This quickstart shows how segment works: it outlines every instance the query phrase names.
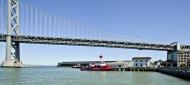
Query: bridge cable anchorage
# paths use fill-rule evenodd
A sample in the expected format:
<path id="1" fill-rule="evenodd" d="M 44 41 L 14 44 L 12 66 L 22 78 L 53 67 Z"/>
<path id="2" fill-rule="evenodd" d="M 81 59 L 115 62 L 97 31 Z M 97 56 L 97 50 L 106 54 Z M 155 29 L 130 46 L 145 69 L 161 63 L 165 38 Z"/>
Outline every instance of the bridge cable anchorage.
<path id="1" fill-rule="evenodd" d="M 133 37 L 129 37 L 118 35 L 111 33 L 102 31 L 95 28 L 95 27 L 83 25 L 73 21 L 68 20 L 64 18 L 58 17 L 57 16 L 47 12 L 41 9 L 33 7 L 33 6 L 23 1 L 22 0 L 20 4 L 24 6 L 21 6 L 26 8 L 26 9 L 22 11 L 26 11 L 28 16 L 31 20 L 26 21 L 26 23 L 29 23 L 28 28 L 30 28 L 29 33 L 26 35 L 39 36 L 44 36 L 59 37 L 83 39 L 98 40 L 119 41 L 122 42 L 128 42 L 145 43 L 152 43 L 146 40 L 138 39 Z M 33 25 L 34 23 L 32 22 L 35 22 L 35 25 Z M 29 12 L 26 10 L 30 10 Z M 24 29 L 26 29 L 25 27 Z M 28 31 L 27 29 L 26 31 Z M 156 43 L 158 43 L 157 41 Z M 28 22 L 29 21 L 31 22 Z"/>

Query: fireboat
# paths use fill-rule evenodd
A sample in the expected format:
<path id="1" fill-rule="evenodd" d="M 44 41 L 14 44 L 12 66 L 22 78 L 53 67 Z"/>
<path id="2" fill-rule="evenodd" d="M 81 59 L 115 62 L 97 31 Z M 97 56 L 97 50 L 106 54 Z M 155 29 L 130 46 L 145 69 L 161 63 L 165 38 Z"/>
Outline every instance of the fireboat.
<path id="1" fill-rule="evenodd" d="M 113 69 L 110 65 L 106 64 L 103 60 L 103 56 L 101 55 L 99 56 L 100 60 L 100 63 L 96 63 L 95 65 L 95 63 L 89 64 L 89 65 L 85 67 L 81 67 L 81 71 L 112 71 Z"/>

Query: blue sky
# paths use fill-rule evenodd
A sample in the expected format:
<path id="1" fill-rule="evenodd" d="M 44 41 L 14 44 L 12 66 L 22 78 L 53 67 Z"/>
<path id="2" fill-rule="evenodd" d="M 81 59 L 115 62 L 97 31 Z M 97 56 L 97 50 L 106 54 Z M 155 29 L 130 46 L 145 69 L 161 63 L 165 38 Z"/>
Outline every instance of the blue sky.
<path id="1" fill-rule="evenodd" d="M 62 17 L 79 22 L 82 24 L 93 26 L 103 31 L 125 36 L 133 37 L 144 40 L 160 42 L 174 42 L 176 41 L 182 44 L 190 44 L 190 37 L 189 39 L 190 31 L 190 0 L 23 0 L 36 7 L 45 10 L 58 16 Z M 109 48 L 89 47 L 65 46 L 45 45 L 21 44 L 21 59 L 25 64 L 50 65 L 55 65 L 61 61 L 74 61 L 81 60 L 79 61 L 88 60 L 99 60 L 98 57 L 101 53 L 104 56 L 105 60 L 131 60 L 132 57 L 137 56 L 149 56 L 155 59 L 161 59 L 166 60 L 166 52 L 156 51 L 146 51 L 130 49 Z M 0 62 L 4 60 L 5 54 L 5 43 L 0 43 Z"/>

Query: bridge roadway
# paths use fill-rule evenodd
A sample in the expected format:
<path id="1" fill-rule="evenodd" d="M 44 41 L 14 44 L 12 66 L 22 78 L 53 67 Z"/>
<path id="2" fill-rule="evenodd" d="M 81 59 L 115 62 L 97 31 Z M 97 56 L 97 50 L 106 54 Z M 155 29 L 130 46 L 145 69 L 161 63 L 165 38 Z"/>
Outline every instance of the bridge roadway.
<path id="1" fill-rule="evenodd" d="M 14 35 L 10 35 L 12 36 L 12 41 L 15 42 L 25 43 L 38 44 L 45 44 L 62 45 L 68 45 L 85 46 L 89 46 L 102 47 L 119 48 L 127 48 L 131 49 L 148 50 L 154 50 L 167 51 L 171 51 L 175 50 L 175 46 L 170 44 L 154 44 L 146 43 L 132 42 L 128 42 L 112 41 L 96 40 L 79 39 L 65 38 L 49 37 L 32 36 L 19 35 L 19 36 Z M 6 42 L 6 36 L 8 35 L 4 34 L 0 34 L 0 42 Z M 181 50 L 190 50 L 190 45 L 181 45 Z"/>

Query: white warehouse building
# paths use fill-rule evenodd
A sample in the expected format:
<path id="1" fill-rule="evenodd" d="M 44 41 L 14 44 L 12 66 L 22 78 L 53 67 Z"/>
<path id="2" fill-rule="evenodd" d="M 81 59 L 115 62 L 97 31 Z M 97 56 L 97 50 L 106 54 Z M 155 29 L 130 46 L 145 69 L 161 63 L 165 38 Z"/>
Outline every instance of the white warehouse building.
<path id="1" fill-rule="evenodd" d="M 133 67 L 136 67 L 134 68 L 139 67 L 151 67 L 151 57 L 133 57 L 132 59 L 133 63 Z"/>

